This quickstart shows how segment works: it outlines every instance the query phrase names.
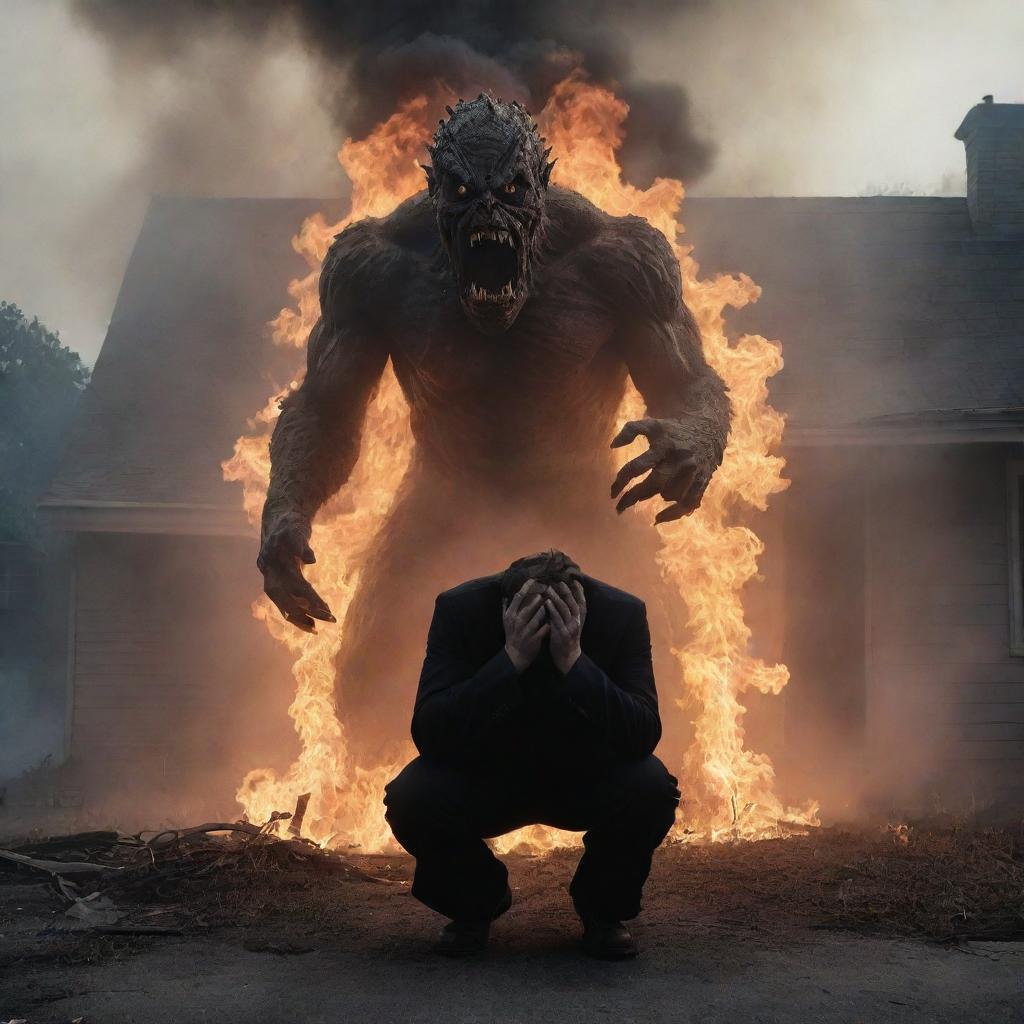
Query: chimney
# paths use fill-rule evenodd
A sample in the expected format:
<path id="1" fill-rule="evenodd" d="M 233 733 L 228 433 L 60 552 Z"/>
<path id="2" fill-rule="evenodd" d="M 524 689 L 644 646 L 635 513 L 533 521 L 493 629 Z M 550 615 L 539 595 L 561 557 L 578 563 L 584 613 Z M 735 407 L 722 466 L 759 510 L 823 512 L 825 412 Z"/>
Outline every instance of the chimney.
<path id="1" fill-rule="evenodd" d="M 992 95 L 987 95 L 969 111 L 954 136 L 965 144 L 967 165 L 967 200 L 971 221 L 976 233 L 987 235 L 1024 235 L 1024 104 L 994 103 Z"/>

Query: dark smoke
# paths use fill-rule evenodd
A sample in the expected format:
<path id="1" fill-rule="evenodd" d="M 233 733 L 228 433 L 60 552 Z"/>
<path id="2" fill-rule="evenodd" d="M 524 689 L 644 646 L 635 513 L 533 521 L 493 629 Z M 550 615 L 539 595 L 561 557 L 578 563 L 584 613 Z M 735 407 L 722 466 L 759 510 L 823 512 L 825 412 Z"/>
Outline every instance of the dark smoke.
<path id="1" fill-rule="evenodd" d="M 360 138 L 405 100 L 438 82 L 459 94 L 475 95 L 482 88 L 523 102 L 537 113 L 553 87 L 570 69 L 581 68 L 593 81 L 614 87 L 631 107 L 622 154 L 625 173 L 635 184 L 646 185 L 656 175 L 674 176 L 690 183 L 709 169 L 714 147 L 695 132 L 687 93 L 678 85 L 645 80 L 634 65 L 629 39 L 635 32 L 656 30 L 682 7 L 705 6 L 697 2 L 586 0 L 433 0 L 362 0 L 237 0 L 74 0 L 75 12 L 106 39 L 116 60 L 127 68 L 172 65 L 198 40 L 225 31 L 256 43 L 268 42 L 274 33 L 294 32 L 323 73 L 324 102 L 340 131 Z"/>

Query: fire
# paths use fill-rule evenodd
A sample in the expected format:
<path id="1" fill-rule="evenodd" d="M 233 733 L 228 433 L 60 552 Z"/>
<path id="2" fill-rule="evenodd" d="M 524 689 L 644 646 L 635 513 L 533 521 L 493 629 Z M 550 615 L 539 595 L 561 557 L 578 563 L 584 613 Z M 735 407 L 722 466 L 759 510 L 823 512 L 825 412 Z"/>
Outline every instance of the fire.
<path id="1" fill-rule="evenodd" d="M 744 619 L 740 590 L 755 574 L 762 543 L 750 528 L 729 523 L 729 513 L 739 504 L 764 511 L 769 496 L 784 489 L 783 460 L 772 453 L 783 436 L 784 418 L 768 404 L 766 381 L 783 366 L 779 344 L 748 335 L 731 345 L 725 336 L 723 312 L 756 300 L 761 290 L 745 275 L 701 278 L 678 217 L 685 190 L 679 180 L 659 179 L 645 191 L 623 182 L 616 157 L 629 107 L 610 92 L 574 74 L 557 86 L 538 120 L 558 157 L 554 181 L 579 191 L 613 215 L 640 214 L 666 235 L 679 257 L 687 301 L 701 327 L 706 357 L 729 386 L 735 418 L 723 464 L 708 490 L 701 509 L 688 519 L 659 527 L 659 570 L 686 599 L 691 633 L 685 647 L 673 652 L 680 666 L 679 710 L 693 713 L 694 735 L 681 774 L 688 798 L 686 818 L 676 831 L 705 838 L 753 838 L 778 834 L 781 826 L 816 824 L 816 807 L 785 808 L 774 792 L 774 769 L 768 757 L 745 749 L 741 696 L 750 688 L 777 695 L 789 680 L 785 665 L 767 665 L 746 653 L 751 632 Z M 317 517 L 312 540 L 319 562 L 308 569 L 310 578 L 343 624 L 309 636 L 286 624 L 265 597 L 254 605 L 254 614 L 295 654 L 296 696 L 289 711 L 302 744 L 300 756 L 281 776 L 265 768 L 248 773 L 236 796 L 250 820 L 266 820 L 274 810 L 291 809 L 299 793 L 311 793 L 302 833 L 322 845 L 343 842 L 378 851 L 394 843 L 382 814 L 380 792 L 399 764 L 363 768 L 354 763 L 334 707 L 335 661 L 344 639 L 345 612 L 358 584 L 364 554 L 373 543 L 409 462 L 413 444 L 406 405 L 390 365 L 369 411 L 360 458 L 350 481 Z M 347 140 L 338 156 L 353 185 L 351 213 L 336 225 L 319 216 L 307 220 L 293 244 L 309 263 L 310 273 L 289 286 L 296 307 L 284 311 L 272 325 L 275 343 L 301 350 L 318 315 L 317 270 L 335 233 L 362 217 L 383 215 L 424 186 L 417 160 L 430 131 L 429 103 L 423 96 L 403 106 L 363 141 Z M 241 481 L 248 518 L 257 524 L 269 476 L 268 442 L 277 410 L 276 395 L 250 424 L 255 433 L 239 438 L 233 457 L 224 464 L 225 479 Z M 521 843 L 541 849 L 572 840 L 551 830 L 529 829 L 501 841 L 503 850 Z M 643 401 L 632 387 L 620 408 L 620 422 L 643 415 Z"/>
<path id="2" fill-rule="evenodd" d="M 350 480 L 317 516 L 311 541 L 319 561 L 306 574 L 335 613 L 339 625 L 310 635 L 289 626 L 265 596 L 253 605 L 254 614 L 293 654 L 296 695 L 289 709 L 302 745 L 298 759 L 280 776 L 271 769 L 255 769 L 245 777 L 236 796 L 250 821 L 267 821 L 275 811 L 290 810 L 301 793 L 311 794 L 301 834 L 324 846 L 341 841 L 373 852 L 394 843 L 382 812 L 381 791 L 400 766 L 396 764 L 362 768 L 349 756 L 345 728 L 334 711 L 335 662 L 343 643 L 345 614 L 358 585 L 363 556 L 377 535 L 407 467 L 413 447 L 406 404 L 389 364 L 368 412 L 361 454 Z M 425 97 L 406 104 L 364 141 L 347 140 L 338 157 L 353 183 L 353 200 L 349 215 L 334 225 L 318 214 L 305 222 L 292 245 L 310 264 L 310 273 L 288 286 L 296 307 L 284 310 L 272 324 L 274 343 L 302 350 L 319 314 L 317 281 L 320 266 L 334 236 L 355 220 L 387 213 L 423 186 L 423 173 L 414 160 L 428 132 Z M 281 395 L 275 395 L 249 425 L 257 432 L 238 439 L 233 457 L 224 463 L 224 478 L 242 482 L 245 508 L 251 523 L 258 524 L 269 478 L 269 441 Z"/>
<path id="3" fill-rule="evenodd" d="M 741 695 L 750 688 L 777 695 L 789 681 L 785 665 L 768 665 L 746 653 L 751 632 L 744 619 L 741 589 L 755 574 L 763 544 L 749 527 L 728 524 L 728 514 L 738 503 L 764 511 L 769 496 L 785 489 L 784 459 L 772 454 L 783 436 L 784 417 L 768 404 L 767 380 L 782 368 L 781 346 L 758 336 L 746 335 L 730 346 L 722 319 L 726 307 L 740 308 L 758 299 L 761 289 L 744 274 L 702 278 L 691 248 L 680 241 L 684 228 L 678 217 L 685 190 L 678 180 L 658 179 L 645 191 L 623 182 L 616 157 L 628 106 L 609 92 L 573 76 L 558 84 L 543 114 L 547 137 L 558 157 L 556 181 L 581 192 L 610 214 L 640 214 L 667 236 L 679 259 L 686 301 L 700 325 L 705 356 L 729 387 L 734 416 L 725 458 L 698 511 L 686 519 L 658 527 L 661 544 L 658 559 L 662 575 L 686 597 L 691 635 L 685 648 L 673 652 L 681 667 L 685 709 L 694 708 L 695 737 L 682 765 L 683 786 L 694 795 L 686 826 L 708 837 L 758 837 L 776 833 L 781 823 L 816 825 L 817 805 L 786 809 L 774 793 L 774 769 L 768 756 L 744 749 Z M 642 415 L 643 400 L 632 388 L 620 411 L 620 423 Z"/>

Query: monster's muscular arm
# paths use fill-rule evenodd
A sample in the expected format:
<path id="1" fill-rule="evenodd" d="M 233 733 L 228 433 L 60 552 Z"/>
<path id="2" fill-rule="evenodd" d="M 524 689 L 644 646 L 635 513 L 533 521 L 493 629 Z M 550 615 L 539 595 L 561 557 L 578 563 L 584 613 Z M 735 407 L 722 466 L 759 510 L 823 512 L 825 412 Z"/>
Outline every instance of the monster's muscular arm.
<path id="1" fill-rule="evenodd" d="M 338 237 L 325 259 L 320 281 L 321 316 L 311 333 L 307 351 L 307 372 L 302 385 L 285 400 L 270 443 L 271 471 L 269 488 L 263 511 L 261 546 L 258 565 L 264 575 L 264 590 L 290 623 L 308 632 L 314 631 L 314 619 L 335 621 L 327 605 L 302 575 L 301 565 L 316 561 L 309 545 L 312 519 L 320 506 L 346 482 L 358 457 L 364 413 L 387 360 L 387 349 L 363 308 L 366 302 L 363 284 L 380 247 L 368 229 L 358 224 Z"/>
<path id="2" fill-rule="evenodd" d="M 649 440 L 649 449 L 623 466 L 612 485 L 612 498 L 618 496 L 632 479 L 651 472 L 623 493 L 616 506 L 619 511 L 658 495 L 670 503 L 656 515 L 656 523 L 679 519 L 699 507 L 703 494 L 722 459 L 730 425 L 730 406 L 725 385 L 704 359 L 699 328 L 683 301 L 678 263 L 663 235 L 642 220 L 627 217 L 620 223 L 614 265 L 618 271 L 622 354 L 635 385 L 646 402 L 648 417 L 627 423 L 611 444 L 614 448 L 626 445 L 642 434 Z"/>

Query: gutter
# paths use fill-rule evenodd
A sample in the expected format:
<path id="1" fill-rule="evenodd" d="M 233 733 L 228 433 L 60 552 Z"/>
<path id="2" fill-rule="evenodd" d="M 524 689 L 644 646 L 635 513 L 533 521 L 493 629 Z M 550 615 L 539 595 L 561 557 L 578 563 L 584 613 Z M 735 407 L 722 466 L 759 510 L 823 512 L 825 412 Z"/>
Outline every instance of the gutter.
<path id="1" fill-rule="evenodd" d="M 241 506 L 198 503 L 164 503 L 48 498 L 39 503 L 37 507 L 54 529 L 87 532 L 140 533 L 229 536 L 251 539 L 257 534 L 256 528 L 250 524 Z"/>

